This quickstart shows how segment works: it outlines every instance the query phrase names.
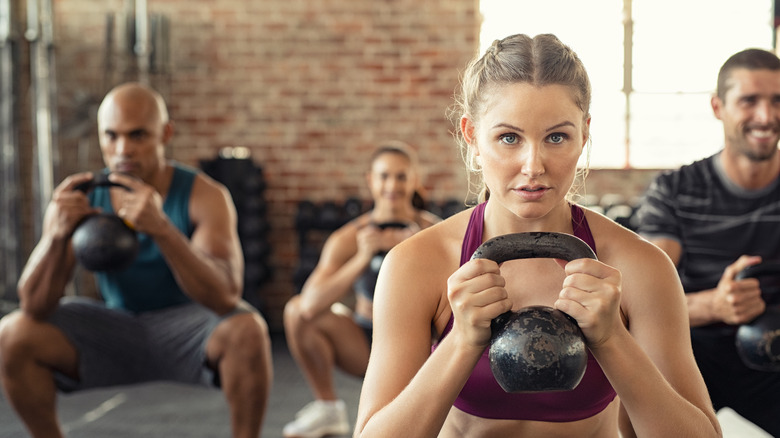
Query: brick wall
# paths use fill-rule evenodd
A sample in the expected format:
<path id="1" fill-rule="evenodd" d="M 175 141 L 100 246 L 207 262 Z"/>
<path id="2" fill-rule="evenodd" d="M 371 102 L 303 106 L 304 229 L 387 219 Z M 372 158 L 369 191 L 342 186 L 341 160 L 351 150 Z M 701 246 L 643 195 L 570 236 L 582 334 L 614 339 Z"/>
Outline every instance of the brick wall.
<path id="1" fill-rule="evenodd" d="M 445 114 L 462 68 L 477 50 L 479 22 L 477 0 L 393 0 L 375 1 L 353 0 L 326 1 L 292 0 L 249 1 L 241 0 L 149 0 L 148 14 L 168 18 L 170 35 L 168 64 L 157 64 L 147 78 L 167 98 L 177 131 L 168 156 L 191 165 L 213 157 L 224 147 L 243 146 L 249 148 L 256 163 L 264 167 L 272 233 L 274 279 L 259 291 L 267 304 L 266 314 L 273 329 L 281 328 L 281 307 L 294 291 L 290 277 L 298 256 L 294 219 L 297 201 L 368 197 L 363 177 L 369 155 L 378 140 L 395 138 L 409 142 L 419 149 L 427 195 L 432 201 L 465 197 L 466 181 Z M 57 140 L 64 153 L 58 174 L 101 166 L 93 122 L 95 106 L 110 87 L 124 80 L 140 78 L 134 59 L 126 49 L 123 17 L 125 1 L 54 0 L 57 90 L 61 130 Z M 113 44 L 107 45 L 108 14 L 115 14 Z"/>
<path id="2" fill-rule="evenodd" d="M 424 190 L 431 201 L 466 198 L 466 177 L 451 135 L 452 128 L 445 116 L 461 70 L 478 48 L 479 21 L 477 0 L 346 0 L 315 2 L 307 0 L 269 0 L 261 2 L 238 0 L 148 0 L 149 15 L 167 20 L 169 33 L 166 56 L 157 56 L 146 78 L 168 101 L 177 131 L 167 155 L 195 167 L 202 160 L 214 158 L 222 147 L 247 146 L 255 163 L 263 167 L 268 186 L 265 195 L 271 227 L 273 279 L 258 291 L 265 305 L 265 312 L 273 330 L 281 330 L 281 308 L 294 291 L 292 276 L 298 260 L 297 235 L 293 225 L 298 201 L 342 200 L 354 196 L 369 198 L 362 179 L 369 153 L 381 139 L 402 139 L 418 147 L 424 175 Z M 74 171 L 101 167 L 94 123 L 96 107 L 105 92 L 120 81 L 142 79 L 127 36 L 126 10 L 134 1 L 53 0 L 58 118 L 59 130 L 56 139 L 62 154 L 55 170 L 57 180 Z M 30 97 L 26 42 L 20 38 L 21 65 L 19 130 L 24 194 L 31 197 L 30 178 L 33 145 L 29 129 Z M 591 171 L 587 193 L 622 193 L 628 197 L 643 190 L 653 172 Z M 26 218 L 26 251 L 33 246 L 30 220 Z M 19 12 L 19 22 L 24 24 L 26 1 L 14 0 Z"/>

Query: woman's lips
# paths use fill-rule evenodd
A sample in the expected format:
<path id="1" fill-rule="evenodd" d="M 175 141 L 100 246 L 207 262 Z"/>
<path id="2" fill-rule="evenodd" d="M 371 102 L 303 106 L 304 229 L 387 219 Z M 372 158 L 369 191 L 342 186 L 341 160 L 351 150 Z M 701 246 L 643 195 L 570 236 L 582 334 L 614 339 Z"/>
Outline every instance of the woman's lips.
<path id="1" fill-rule="evenodd" d="M 516 193 L 525 200 L 530 201 L 537 200 L 541 198 L 549 191 L 549 187 L 537 186 L 525 186 L 514 190 L 515 194 Z"/>

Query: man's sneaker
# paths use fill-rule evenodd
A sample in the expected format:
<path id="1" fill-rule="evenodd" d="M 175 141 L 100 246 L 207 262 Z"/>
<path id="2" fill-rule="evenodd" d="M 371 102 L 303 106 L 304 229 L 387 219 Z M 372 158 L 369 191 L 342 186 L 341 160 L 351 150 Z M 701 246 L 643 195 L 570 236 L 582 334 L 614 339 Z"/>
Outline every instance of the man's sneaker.
<path id="1" fill-rule="evenodd" d="M 348 422 L 345 402 L 342 400 L 331 401 L 315 400 L 307 405 L 296 414 L 295 420 L 285 425 L 283 429 L 283 435 L 287 438 L 319 438 L 328 435 L 344 435 L 350 433 L 350 426 Z"/>

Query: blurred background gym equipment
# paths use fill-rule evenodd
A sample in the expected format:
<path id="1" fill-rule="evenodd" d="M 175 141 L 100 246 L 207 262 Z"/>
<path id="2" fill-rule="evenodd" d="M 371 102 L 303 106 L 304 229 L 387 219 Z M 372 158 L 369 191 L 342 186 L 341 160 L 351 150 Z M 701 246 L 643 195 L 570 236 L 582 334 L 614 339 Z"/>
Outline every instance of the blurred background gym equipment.
<path id="1" fill-rule="evenodd" d="M 267 204 L 265 198 L 266 183 L 262 166 L 254 163 L 247 148 L 239 147 L 221 148 L 217 157 L 209 160 L 202 160 L 199 165 L 204 172 L 227 187 L 235 205 L 238 218 L 238 232 L 243 252 L 245 265 L 243 298 L 260 310 L 264 310 L 265 304 L 259 292 L 260 287 L 272 278 L 273 270 L 270 260 L 272 250 L 268 237 L 271 227 L 267 217 Z"/>

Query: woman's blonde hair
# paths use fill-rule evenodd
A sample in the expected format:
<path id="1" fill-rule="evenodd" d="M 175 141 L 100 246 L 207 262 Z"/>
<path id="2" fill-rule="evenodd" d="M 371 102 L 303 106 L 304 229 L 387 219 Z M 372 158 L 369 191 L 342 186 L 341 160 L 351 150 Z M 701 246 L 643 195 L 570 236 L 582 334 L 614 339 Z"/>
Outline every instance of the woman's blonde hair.
<path id="1" fill-rule="evenodd" d="M 489 92 L 502 85 L 517 83 L 528 83 L 536 86 L 555 85 L 563 85 L 571 88 L 575 104 L 582 110 L 584 121 L 590 117 L 591 87 L 587 73 L 581 61 L 574 51 L 552 34 L 541 34 L 532 38 L 523 34 L 517 34 L 493 42 L 484 55 L 473 60 L 468 64 L 461 81 L 461 89 L 455 96 L 455 103 L 450 110 L 450 117 L 455 127 L 454 131 L 469 177 L 469 193 L 478 195 L 478 201 L 485 201 L 489 194 L 482 178 L 481 169 L 471 148 L 466 142 L 460 129 L 460 120 L 463 115 L 468 116 L 474 124 L 479 123 L 479 117 L 485 110 L 484 106 Z M 587 171 L 587 166 L 583 169 L 578 169 L 575 182 L 569 192 L 568 199 L 572 198 L 583 184 Z"/>

